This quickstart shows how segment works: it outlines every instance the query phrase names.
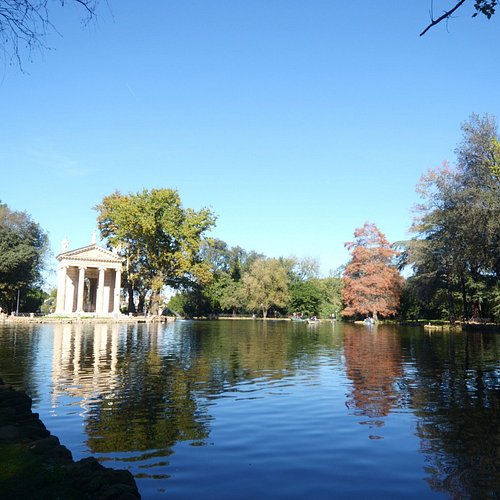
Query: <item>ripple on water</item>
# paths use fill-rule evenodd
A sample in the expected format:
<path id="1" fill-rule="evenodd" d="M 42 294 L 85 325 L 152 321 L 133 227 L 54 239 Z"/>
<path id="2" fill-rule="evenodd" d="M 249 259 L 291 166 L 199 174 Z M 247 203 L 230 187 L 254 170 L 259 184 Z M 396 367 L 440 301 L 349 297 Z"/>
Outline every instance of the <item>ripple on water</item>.
<path id="1" fill-rule="evenodd" d="M 43 421 L 71 450 L 76 459 L 93 454 L 111 466 L 130 469 L 137 477 L 143 498 L 281 498 L 425 498 L 434 497 L 487 498 L 497 484 L 489 471 L 495 468 L 494 430 L 499 425 L 498 366 L 500 343 L 491 336 L 465 338 L 436 335 L 430 339 L 417 330 L 380 327 L 367 335 L 366 329 L 348 325 L 320 325 L 313 330 L 281 322 L 218 322 L 185 322 L 173 325 L 84 328 L 75 325 L 53 326 L 28 333 L 0 329 L 0 376 L 28 387 Z"/>

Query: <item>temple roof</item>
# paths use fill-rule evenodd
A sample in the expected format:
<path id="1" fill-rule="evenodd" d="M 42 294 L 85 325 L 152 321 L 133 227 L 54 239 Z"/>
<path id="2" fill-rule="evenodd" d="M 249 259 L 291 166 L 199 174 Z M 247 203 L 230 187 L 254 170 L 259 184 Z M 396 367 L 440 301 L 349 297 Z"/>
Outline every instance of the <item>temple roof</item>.
<path id="1" fill-rule="evenodd" d="M 77 264 L 84 265 L 86 262 L 89 265 L 103 263 L 108 264 L 121 265 L 123 259 L 118 255 L 95 244 L 92 244 L 87 246 L 63 252 L 56 256 L 56 259 L 61 262 L 66 261 L 70 264 L 77 265 Z"/>

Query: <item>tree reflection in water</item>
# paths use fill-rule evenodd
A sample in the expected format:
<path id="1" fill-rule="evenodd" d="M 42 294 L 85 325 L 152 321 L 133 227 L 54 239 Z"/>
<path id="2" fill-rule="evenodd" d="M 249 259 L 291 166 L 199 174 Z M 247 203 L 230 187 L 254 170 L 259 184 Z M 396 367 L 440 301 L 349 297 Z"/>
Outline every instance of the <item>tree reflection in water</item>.
<path id="1" fill-rule="evenodd" d="M 209 411 L 228 398 L 247 403 L 258 395 L 260 407 L 267 409 L 265 398 L 279 387 L 291 387 L 273 401 L 305 413 L 302 396 L 318 395 L 318 405 L 310 398 L 313 407 L 306 425 L 315 426 L 314 416 L 324 414 L 323 403 L 331 401 L 320 392 L 322 374 L 329 378 L 334 367 L 334 378 L 325 380 L 348 384 L 349 392 L 345 401 L 341 389 L 336 416 L 340 432 L 367 441 L 360 423 L 366 424 L 385 437 L 377 451 L 398 455 L 398 438 L 405 446 L 406 459 L 420 464 L 421 458 L 413 448 L 413 433 L 419 438 L 420 452 L 425 457 L 425 469 L 421 472 L 417 464 L 414 481 L 420 482 L 423 476 L 434 491 L 455 498 L 495 498 L 500 488 L 500 334 L 426 333 L 419 329 L 382 325 L 374 329 L 350 324 L 320 325 L 313 330 L 286 322 L 244 322 L 220 321 L 159 325 L 43 325 L 35 327 L 4 326 L 0 331 L 0 377 L 28 387 L 30 393 L 42 398 L 50 415 L 58 413 L 61 418 L 56 420 L 65 432 L 63 439 L 73 439 L 75 454 L 97 454 L 101 460 L 114 461 L 113 466 L 129 461 L 137 477 L 166 478 L 172 472 L 168 462 L 175 446 L 208 444 L 213 423 Z M 397 480 L 397 472 L 389 471 L 381 480 Z M 343 461 L 356 460 L 348 446 Z M 324 446 L 323 458 L 339 449 Z M 357 453 L 370 453 L 373 449 L 358 447 Z M 309 429 L 300 429 L 298 434 L 307 435 Z M 334 436 L 337 428 L 327 427 Z M 44 374 L 50 374 L 52 380 L 43 379 Z M 80 427 L 83 422 L 85 432 L 82 437 Z M 314 459 L 315 449 L 307 450 Z"/>
<path id="2" fill-rule="evenodd" d="M 433 489 L 448 494 L 453 498 L 496 498 L 500 489 L 500 386 L 498 363 L 500 356 L 500 339 L 498 335 L 484 335 L 473 333 L 442 333 L 427 336 L 424 342 L 419 344 L 420 349 L 416 361 L 415 379 L 411 381 L 413 405 L 418 418 L 417 433 L 421 441 L 421 451 L 425 454 L 427 463 L 426 470 L 427 480 Z"/>
<path id="3" fill-rule="evenodd" d="M 424 472 L 427 481 L 433 490 L 447 494 L 452 498 L 495 498 L 500 490 L 500 372 L 498 366 L 500 358 L 500 336 L 475 333 L 442 333 L 422 336 L 421 331 L 383 326 L 375 330 L 349 325 L 344 325 L 344 349 L 346 364 L 346 374 L 353 384 L 346 405 L 358 415 L 370 417 L 364 423 L 374 427 L 384 426 L 384 420 L 392 411 L 403 408 L 411 408 L 416 417 L 416 434 L 420 440 L 420 448 L 425 457 L 426 465 Z"/>
<path id="4" fill-rule="evenodd" d="M 388 415 L 391 409 L 399 405 L 400 393 L 396 386 L 403 373 L 401 353 L 400 337 L 396 329 L 384 327 L 366 327 L 362 325 L 346 324 L 344 328 L 344 351 L 346 363 L 346 374 L 352 383 L 352 390 L 346 403 L 349 409 L 357 409 L 356 415 L 369 417 L 369 421 L 361 422 L 376 427 L 380 427 L 384 425 L 382 418 Z"/>
<path id="5" fill-rule="evenodd" d="M 106 324 L 83 327 L 79 324 L 54 326 L 53 401 L 54 407 L 62 397 L 73 396 L 85 409 L 86 444 L 92 454 L 122 453 L 121 461 L 141 461 L 158 456 L 168 456 L 173 446 L 182 440 L 201 445 L 208 438 L 211 418 L 207 411 L 207 400 L 226 391 L 233 391 L 238 384 L 260 379 L 263 375 L 270 380 L 279 380 L 295 371 L 289 359 L 296 360 L 307 354 L 308 337 L 292 342 L 286 333 L 275 326 L 260 322 L 250 323 L 250 328 L 242 329 L 238 322 L 229 322 L 221 329 L 222 322 L 201 322 L 194 327 L 180 323 L 167 332 L 163 325 L 129 326 L 125 334 L 118 325 Z"/>

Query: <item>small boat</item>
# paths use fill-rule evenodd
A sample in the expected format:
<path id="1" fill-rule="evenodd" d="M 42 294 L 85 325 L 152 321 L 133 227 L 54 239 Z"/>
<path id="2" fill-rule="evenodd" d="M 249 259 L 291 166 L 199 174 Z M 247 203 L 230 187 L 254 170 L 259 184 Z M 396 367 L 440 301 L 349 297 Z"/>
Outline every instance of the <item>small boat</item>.
<path id="1" fill-rule="evenodd" d="M 320 322 L 320 320 L 319 319 L 315 317 L 312 317 L 305 320 L 308 324 L 319 324 Z"/>
<path id="2" fill-rule="evenodd" d="M 295 316 L 297 315 L 290 317 L 290 320 L 296 322 L 302 322 L 306 321 L 306 319 L 300 316 Z"/>

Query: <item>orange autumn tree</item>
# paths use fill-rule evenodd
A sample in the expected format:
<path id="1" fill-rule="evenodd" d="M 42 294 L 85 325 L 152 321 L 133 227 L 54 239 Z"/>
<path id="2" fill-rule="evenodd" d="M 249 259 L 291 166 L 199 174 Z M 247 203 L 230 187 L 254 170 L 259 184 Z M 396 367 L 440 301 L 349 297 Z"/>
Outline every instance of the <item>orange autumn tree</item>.
<path id="1" fill-rule="evenodd" d="M 379 316 L 386 317 L 395 315 L 399 306 L 400 298 L 403 284 L 403 280 L 392 260 L 398 253 L 390 244 L 383 233 L 377 228 L 375 224 L 365 223 L 363 227 L 355 230 L 354 235 L 355 241 L 345 243 L 345 247 L 351 252 L 351 258 L 345 269 L 342 277 L 343 283 L 342 293 L 345 307 L 343 311 L 343 316 L 350 317 L 360 315 L 372 315 L 375 319 Z"/>

